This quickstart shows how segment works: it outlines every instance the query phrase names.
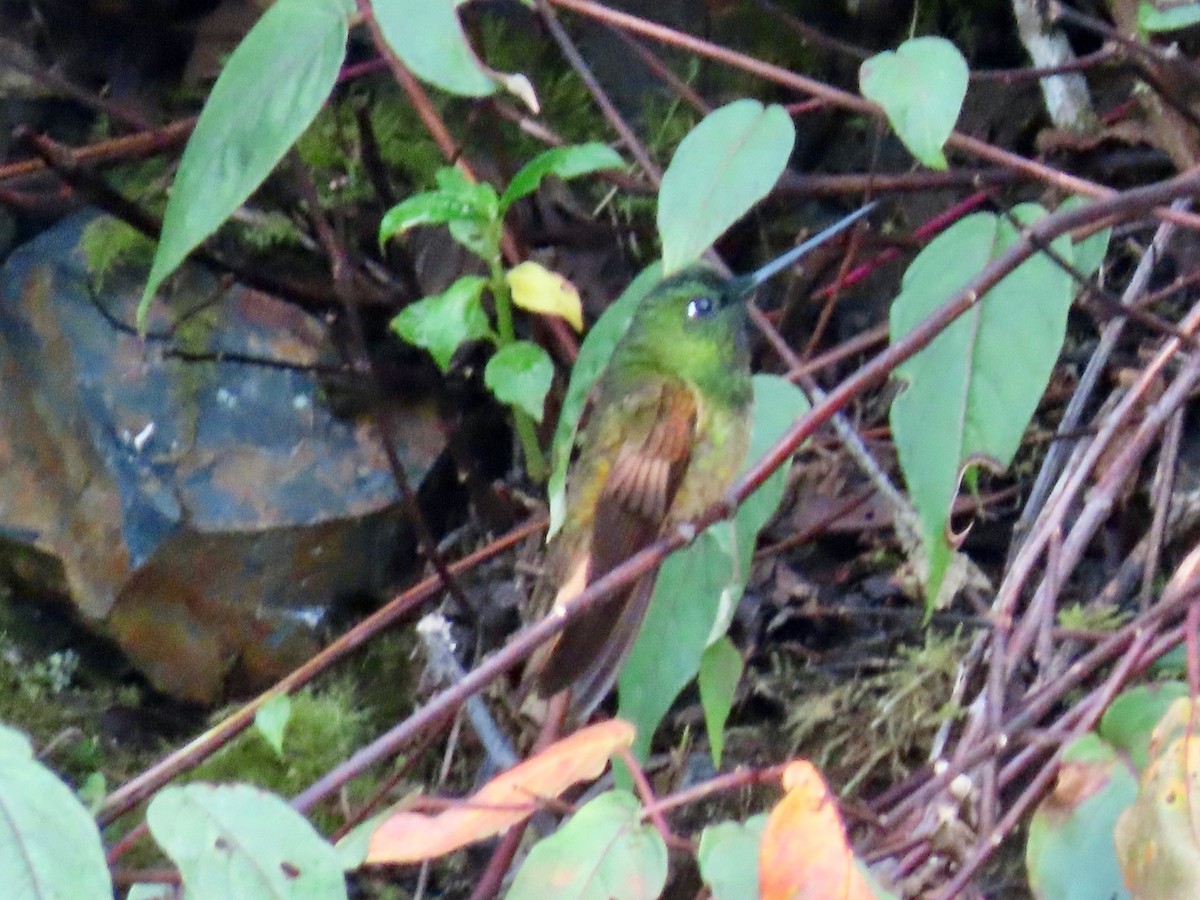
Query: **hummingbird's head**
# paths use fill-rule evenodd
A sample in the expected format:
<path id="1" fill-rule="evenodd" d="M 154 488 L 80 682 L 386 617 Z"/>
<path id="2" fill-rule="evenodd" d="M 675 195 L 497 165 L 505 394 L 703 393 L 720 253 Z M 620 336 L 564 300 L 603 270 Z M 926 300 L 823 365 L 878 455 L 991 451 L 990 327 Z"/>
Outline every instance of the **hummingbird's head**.
<path id="1" fill-rule="evenodd" d="M 728 378 L 730 372 L 746 373 L 744 389 L 748 391 L 749 355 L 746 302 L 755 288 L 796 262 L 800 258 L 871 212 L 877 203 L 871 202 L 751 273 L 729 279 L 704 263 L 697 263 L 661 281 L 641 301 L 622 340 L 615 349 L 611 368 L 621 377 L 642 373 L 675 375 L 707 391 L 738 390 L 729 386 L 740 380 Z"/>
<path id="2" fill-rule="evenodd" d="M 740 279 L 728 279 L 707 265 L 697 263 L 663 280 L 642 299 L 616 354 L 635 367 L 673 374 L 693 382 L 702 382 L 729 371 L 731 367 L 748 370 L 749 364 L 746 305 L 748 293 Z"/>

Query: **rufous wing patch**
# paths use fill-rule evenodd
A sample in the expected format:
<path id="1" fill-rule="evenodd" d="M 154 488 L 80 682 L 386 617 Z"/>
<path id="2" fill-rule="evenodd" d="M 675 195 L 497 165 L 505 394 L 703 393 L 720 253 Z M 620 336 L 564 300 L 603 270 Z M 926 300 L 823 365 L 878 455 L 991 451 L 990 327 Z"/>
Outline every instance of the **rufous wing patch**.
<path id="1" fill-rule="evenodd" d="M 621 445 L 599 495 L 593 522 L 588 564 L 582 574 L 574 567 L 555 599 L 575 597 L 583 587 L 601 577 L 655 540 L 669 520 L 671 508 L 687 468 L 694 439 L 697 409 L 693 393 L 683 384 L 663 383 L 653 400 L 653 409 L 642 408 L 631 415 L 631 420 L 651 423 Z M 577 698 L 576 707 L 582 702 L 589 708 L 599 701 L 611 685 L 640 627 L 653 585 L 653 575 L 608 598 L 572 622 L 561 635 L 539 677 L 539 689 L 545 695 L 576 683 L 587 697 Z"/>

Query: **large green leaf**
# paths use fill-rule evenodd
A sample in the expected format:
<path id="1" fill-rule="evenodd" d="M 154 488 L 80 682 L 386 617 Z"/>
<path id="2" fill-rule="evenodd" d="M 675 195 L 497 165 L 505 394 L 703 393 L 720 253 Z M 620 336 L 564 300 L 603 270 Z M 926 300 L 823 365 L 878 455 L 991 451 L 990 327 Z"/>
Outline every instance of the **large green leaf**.
<path id="1" fill-rule="evenodd" d="M 46 768 L 34 760 L 28 740 L 18 732 L 0 725 L 0 882 L 5 897 L 30 898 L 77 898 L 81 900 L 111 900 L 113 890 L 98 829 L 94 821 L 68 787 Z"/>
<path id="2" fill-rule="evenodd" d="M 179 869 L 186 895 L 193 900 L 251 897 L 266 900 L 345 900 L 347 893 L 341 863 L 333 847 L 316 832 L 309 822 L 279 797 L 248 785 L 211 785 L 198 783 L 180 787 L 167 787 L 154 797 L 147 810 L 147 823 L 154 838 Z"/>
<path id="3" fill-rule="evenodd" d="M 795 127 L 785 110 L 776 104 L 765 107 L 755 100 L 742 99 L 710 112 L 680 143 L 662 179 L 656 221 L 663 247 L 663 274 L 672 274 L 700 257 L 718 237 L 770 191 L 785 168 L 795 140 Z"/>
<path id="4" fill-rule="evenodd" d="M 658 831 L 652 825 L 640 823 L 640 805 L 633 795 L 623 791 L 608 791 L 581 807 L 561 829 L 535 845 L 518 871 L 508 894 L 508 900 L 641 900 L 652 900 L 661 894 L 667 878 L 667 849 Z"/>
<path id="5" fill-rule="evenodd" d="M 1040 253 L 1018 267 L 925 348 L 896 370 L 905 387 L 892 404 L 890 420 L 901 465 L 922 525 L 928 567 L 927 586 L 930 602 L 936 596 L 952 551 L 947 533 L 948 517 L 964 465 L 980 462 L 999 469 L 1008 466 L 1045 388 L 1064 339 L 1067 314 L 1072 298 L 1072 279 L 1047 256 Z M 966 217 L 939 236 L 915 258 L 904 276 L 902 290 L 891 308 L 890 333 L 894 344 L 1015 242 L 1017 235 L 1008 221 L 982 213 Z M 1041 207 L 1028 203 L 1012 211 L 1018 220 L 1028 224 L 1045 214 Z M 1065 235 L 1054 242 L 1053 248 L 1067 260 L 1072 258 L 1071 242 Z"/>
<path id="6" fill-rule="evenodd" d="M 941 149 L 952 132 L 962 107 L 968 83 L 968 67 L 961 54 L 951 42 L 939 37 L 920 37 L 905 41 L 895 52 L 885 51 L 863 62 L 859 74 L 861 94 L 883 106 L 893 128 L 904 144 L 916 158 L 932 168 L 945 170 L 948 164 Z"/>
<path id="7" fill-rule="evenodd" d="M 643 270 L 616 300 L 605 311 L 590 329 L 582 342 L 577 359 L 573 367 L 554 435 L 551 457 L 552 469 L 548 485 L 550 520 L 547 541 L 561 528 L 565 512 L 565 495 L 566 477 L 581 416 L 593 385 L 605 369 L 615 344 L 624 333 L 638 303 L 661 278 L 661 267 L 656 263 Z"/>
<path id="8" fill-rule="evenodd" d="M 165 213 L 161 237 L 138 312 L 139 326 L 143 326 L 150 299 L 164 280 L 253 193 L 314 118 L 334 86 L 344 55 L 350 9 L 349 0 L 276 0 L 235 49 L 215 83 L 184 152 Z"/>
<path id="9" fill-rule="evenodd" d="M 372 0 L 371 4 L 384 38 L 404 63 L 420 78 L 451 93 L 468 96 L 485 96 L 494 92 L 498 84 L 484 69 L 467 41 L 458 18 L 454 0 Z"/>
<path id="10" fill-rule="evenodd" d="M 636 752 L 644 758 L 656 727 L 681 691 L 696 675 L 706 648 L 725 634 L 744 590 L 757 535 L 776 510 L 786 486 L 787 466 L 781 467 L 741 505 L 734 520 L 719 522 L 704 531 L 693 544 L 666 558 L 660 569 L 647 617 L 619 680 L 619 716 L 637 726 Z M 754 416 L 747 467 L 763 455 L 809 406 L 797 387 L 776 376 L 758 375 L 754 379 Z"/>
<path id="11" fill-rule="evenodd" d="M 505 211 L 516 200 L 533 192 L 547 175 L 554 175 L 565 180 L 608 169 L 623 168 L 624 162 L 620 155 L 606 145 L 593 142 L 585 144 L 553 148 L 538 155 L 519 170 L 513 177 L 500 199 L 500 208 Z"/>

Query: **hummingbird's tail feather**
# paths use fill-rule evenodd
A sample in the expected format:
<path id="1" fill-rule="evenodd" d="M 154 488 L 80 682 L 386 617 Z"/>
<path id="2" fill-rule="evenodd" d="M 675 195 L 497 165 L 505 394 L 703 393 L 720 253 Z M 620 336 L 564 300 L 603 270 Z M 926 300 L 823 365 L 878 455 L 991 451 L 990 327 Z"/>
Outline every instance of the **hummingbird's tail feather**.
<path id="1" fill-rule="evenodd" d="M 622 592 L 592 608 L 570 624 L 560 636 L 538 676 L 538 689 L 540 694 L 548 697 L 567 687 L 573 687 L 571 705 L 580 721 L 586 720 L 612 688 L 640 630 L 653 590 L 655 578 L 652 574 L 641 578 L 632 590 Z"/>

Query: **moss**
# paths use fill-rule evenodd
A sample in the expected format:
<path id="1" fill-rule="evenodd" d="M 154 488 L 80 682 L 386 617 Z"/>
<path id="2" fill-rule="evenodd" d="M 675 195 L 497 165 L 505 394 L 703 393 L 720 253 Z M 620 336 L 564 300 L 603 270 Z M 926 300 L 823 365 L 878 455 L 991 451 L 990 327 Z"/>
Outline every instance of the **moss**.
<path id="1" fill-rule="evenodd" d="M 153 759 L 154 749 L 119 747 L 104 738 L 103 715 L 114 707 L 136 706 L 142 700 L 137 688 L 96 682 L 80 670 L 80 657 L 72 650 L 58 650 L 38 657 L 36 650 L 20 647 L 5 633 L 0 633 L 0 721 L 27 734 L 44 761 L 71 786 L 79 787 L 102 771 L 109 784 L 126 779 Z"/>
<path id="2" fill-rule="evenodd" d="M 300 247 L 303 243 L 303 233 L 294 221 L 282 212 L 272 211 L 256 215 L 253 219 L 237 218 L 231 220 L 222 228 L 222 233 L 232 237 L 241 245 L 251 252 L 264 255 L 279 249 Z"/>
<path id="3" fill-rule="evenodd" d="M 1061 610 L 1058 614 L 1058 623 L 1062 628 L 1084 631 L 1114 631 L 1129 620 L 1131 614 L 1111 604 L 1084 604 L 1076 603 Z"/>
<path id="4" fill-rule="evenodd" d="M 960 712 L 949 701 L 958 664 L 966 650 L 966 640 L 961 634 L 941 635 L 929 632 L 923 645 L 898 648 L 892 659 L 882 660 L 875 669 L 848 681 L 814 677 L 815 671 L 803 672 L 804 696 L 789 713 L 788 727 L 798 753 L 810 759 L 835 782 L 842 784 L 843 793 L 852 794 L 865 783 L 891 783 L 906 776 L 923 758 L 937 729 Z"/>
<path id="5" fill-rule="evenodd" d="M 440 152 L 406 97 L 395 85 L 365 83 L 326 103 L 296 144 L 297 153 L 311 171 L 322 203 L 327 205 L 366 201 L 374 197 L 374 191 L 365 166 L 361 132 L 356 111 L 365 107 L 380 157 L 388 169 L 389 177 L 406 181 L 416 189 L 432 187 L 434 172 L 443 162 Z"/>
<path id="6" fill-rule="evenodd" d="M 155 244 L 148 237 L 124 222 L 104 215 L 89 222 L 83 229 L 79 245 L 95 291 L 102 292 L 113 276 L 126 272 L 148 270 L 154 254 Z"/>
<path id="7" fill-rule="evenodd" d="M 354 691 L 349 682 L 337 681 L 321 690 L 304 689 L 292 697 L 291 712 L 284 733 L 282 755 L 277 752 L 256 728 L 249 729 L 188 774 L 184 780 L 188 782 L 249 783 L 288 797 L 301 791 L 345 759 L 367 740 L 369 713 L 357 706 Z M 235 708 L 231 708 L 214 715 L 214 721 L 220 721 Z M 329 828 L 339 823 L 326 820 L 318 824 Z M 351 791 L 351 795 L 365 795 L 365 791 Z"/>

